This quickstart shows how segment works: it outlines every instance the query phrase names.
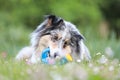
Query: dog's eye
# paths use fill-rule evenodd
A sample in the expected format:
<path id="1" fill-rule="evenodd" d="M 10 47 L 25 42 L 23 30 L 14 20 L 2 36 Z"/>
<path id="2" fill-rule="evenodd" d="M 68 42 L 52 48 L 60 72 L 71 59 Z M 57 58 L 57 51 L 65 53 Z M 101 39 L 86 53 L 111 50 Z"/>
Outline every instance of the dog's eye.
<path id="1" fill-rule="evenodd" d="M 50 39 L 54 42 L 58 40 L 58 36 L 54 36 Z"/>
<path id="2" fill-rule="evenodd" d="M 65 41 L 63 47 L 64 48 L 69 45 L 69 41 Z"/>
<path id="3" fill-rule="evenodd" d="M 63 44 L 68 45 L 68 41 L 64 41 L 66 42 Z"/>
<path id="4" fill-rule="evenodd" d="M 58 36 L 54 36 L 54 40 L 57 40 L 58 38 Z"/>

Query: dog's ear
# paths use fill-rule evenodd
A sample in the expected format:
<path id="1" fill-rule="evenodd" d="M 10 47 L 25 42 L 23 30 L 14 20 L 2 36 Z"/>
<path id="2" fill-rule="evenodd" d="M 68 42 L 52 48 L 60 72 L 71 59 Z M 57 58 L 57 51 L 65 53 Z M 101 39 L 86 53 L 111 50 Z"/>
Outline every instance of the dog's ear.
<path id="1" fill-rule="evenodd" d="M 47 19 L 47 23 L 46 27 L 57 26 L 61 25 L 62 23 L 63 25 L 63 19 L 60 18 L 54 15 L 48 15 L 44 17 Z"/>
<path id="2" fill-rule="evenodd" d="M 61 25 L 64 24 L 63 19 L 59 18 L 61 17 L 57 17 L 54 15 L 47 15 L 45 16 L 46 20 L 34 31 L 34 33 L 38 33 L 40 38 L 41 36 L 42 38 L 42 36 L 51 34 L 51 31 L 55 29 L 60 28 L 61 29 L 62 28 Z"/>
<path id="3" fill-rule="evenodd" d="M 80 34 L 75 32 L 76 31 L 71 31 L 71 35 L 77 40 L 80 41 L 80 40 L 85 38 Z"/>
<path id="4" fill-rule="evenodd" d="M 79 33 L 75 33 L 77 32 L 72 31 L 71 37 L 72 36 L 71 40 L 71 44 L 73 47 L 77 47 L 75 49 L 76 53 L 78 53 L 79 55 L 80 50 L 80 46 L 79 42 L 82 40 L 84 40 L 84 37 Z"/>
<path id="5" fill-rule="evenodd" d="M 56 22 L 54 21 L 57 21 L 57 17 L 54 15 L 47 15 L 46 14 L 45 19 L 47 19 L 47 25 L 45 26 L 49 27 Z"/>
<path id="6" fill-rule="evenodd" d="M 81 35 L 79 34 L 75 34 L 77 35 L 73 35 L 79 40 L 83 39 L 85 38 Z"/>

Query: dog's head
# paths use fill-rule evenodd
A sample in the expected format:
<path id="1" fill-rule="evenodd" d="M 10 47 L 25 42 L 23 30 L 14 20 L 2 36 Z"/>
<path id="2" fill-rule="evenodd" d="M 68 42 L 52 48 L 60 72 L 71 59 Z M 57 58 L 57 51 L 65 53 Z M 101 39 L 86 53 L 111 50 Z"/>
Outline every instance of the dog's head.
<path id="1" fill-rule="evenodd" d="M 80 53 L 80 43 L 79 43 L 83 38 L 83 37 L 79 32 L 74 25 L 66 21 L 65 21 L 62 19 L 53 15 L 48 15 L 43 23 L 38 26 L 38 28 L 33 32 L 32 37 L 32 46 L 37 47 L 38 47 L 39 42 L 40 38 L 46 35 L 50 35 L 48 47 L 50 47 L 50 56 L 55 58 L 57 56 L 65 56 L 68 52 L 69 54 L 73 53 L 78 54 Z"/>
<path id="2" fill-rule="evenodd" d="M 50 35 L 51 37 L 50 38 L 50 42 L 49 46 L 51 51 L 50 52 L 51 57 L 61 56 L 62 57 L 69 53 L 69 54 L 73 54 L 76 53 L 77 54 L 78 53 L 79 55 L 80 51 L 80 47 L 79 42 L 82 38 L 83 40 L 83 37 L 75 32 L 73 31 L 71 31 L 67 28 L 63 29 L 65 30 L 53 30 Z"/>

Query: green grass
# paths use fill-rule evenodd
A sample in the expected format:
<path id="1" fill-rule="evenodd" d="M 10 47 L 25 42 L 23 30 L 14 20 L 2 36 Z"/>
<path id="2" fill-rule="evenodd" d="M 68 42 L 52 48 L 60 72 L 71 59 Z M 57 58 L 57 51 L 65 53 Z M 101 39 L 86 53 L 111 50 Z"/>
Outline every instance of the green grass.
<path id="1" fill-rule="evenodd" d="M 32 65 L 28 65 L 24 62 L 16 62 L 14 59 L 18 51 L 23 47 L 27 45 L 29 45 L 29 34 L 33 31 L 28 29 L 27 29 L 22 25 L 11 25 L 7 26 L 4 24 L 0 24 L 0 37 L 1 35 L 0 44 L 0 80 L 118 80 L 120 79 L 119 74 L 120 76 L 120 64 L 119 60 L 120 56 L 120 49 L 119 51 L 120 45 L 120 41 L 113 38 L 109 39 L 102 39 L 95 35 L 96 34 L 90 31 L 92 30 L 88 29 L 82 30 L 83 35 L 87 38 L 86 39 L 85 43 L 88 47 L 90 50 L 92 57 L 92 59 L 90 63 L 83 62 L 79 63 L 75 62 L 68 63 L 64 65 L 47 65 L 39 63 L 40 64 Z M 114 57 L 113 58 L 109 58 L 105 53 L 105 49 L 109 46 L 114 53 Z M 107 58 L 107 61 L 103 63 L 99 62 L 102 61 L 100 60 L 103 54 L 105 57 L 103 60 L 104 62 Z"/>
<path id="2" fill-rule="evenodd" d="M 103 64 L 100 64 L 100 63 L 96 61 L 92 61 L 89 63 L 84 62 L 80 63 L 76 63 L 74 62 L 68 63 L 64 65 L 47 65 L 39 63 L 40 64 L 32 65 L 28 65 L 23 62 L 15 62 L 14 59 L 1 59 L 0 62 L 0 80 L 116 80 L 120 79 L 119 74 L 120 74 L 119 69 L 120 71 L 120 63 L 115 60 L 107 60 L 109 61 Z"/>

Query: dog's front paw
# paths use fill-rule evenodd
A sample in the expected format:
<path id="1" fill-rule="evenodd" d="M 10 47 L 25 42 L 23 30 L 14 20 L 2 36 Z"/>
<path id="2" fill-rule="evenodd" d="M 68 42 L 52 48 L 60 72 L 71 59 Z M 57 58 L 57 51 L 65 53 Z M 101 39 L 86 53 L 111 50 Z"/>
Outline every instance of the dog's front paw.
<path id="1" fill-rule="evenodd" d="M 33 48 L 31 47 L 23 47 L 25 48 L 21 49 L 15 58 L 16 60 L 20 61 L 25 59 L 29 59 L 32 55 L 33 51 Z"/>

